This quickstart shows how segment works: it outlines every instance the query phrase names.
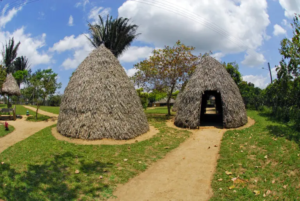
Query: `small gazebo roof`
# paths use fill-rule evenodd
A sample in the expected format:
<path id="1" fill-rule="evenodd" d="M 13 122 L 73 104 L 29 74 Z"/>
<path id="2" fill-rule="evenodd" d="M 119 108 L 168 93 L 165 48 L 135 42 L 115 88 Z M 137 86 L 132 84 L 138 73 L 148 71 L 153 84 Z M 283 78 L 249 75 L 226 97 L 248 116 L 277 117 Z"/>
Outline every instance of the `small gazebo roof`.
<path id="1" fill-rule="evenodd" d="M 1 93 L 4 94 L 11 95 L 15 95 L 20 96 L 21 94 L 21 92 L 16 80 L 15 79 L 11 73 L 9 74 L 8 74 L 4 83 L 3 84 Z"/>

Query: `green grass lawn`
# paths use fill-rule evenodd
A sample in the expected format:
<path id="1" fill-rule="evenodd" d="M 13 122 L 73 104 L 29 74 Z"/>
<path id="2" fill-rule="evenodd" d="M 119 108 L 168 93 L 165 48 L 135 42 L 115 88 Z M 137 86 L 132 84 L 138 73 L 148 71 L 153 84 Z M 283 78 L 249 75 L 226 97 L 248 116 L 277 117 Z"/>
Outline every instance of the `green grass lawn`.
<path id="1" fill-rule="evenodd" d="M 165 123 L 167 117 L 150 115 L 147 120 L 160 131 L 157 135 L 148 140 L 128 145 L 78 145 L 56 140 L 51 134 L 51 127 L 47 128 L 22 141 L 9 148 L 0 154 L 0 162 L 4 162 L 0 167 L 0 199 L 10 200 L 98 200 L 104 199 L 112 195 L 113 190 L 117 184 L 125 183 L 131 178 L 144 171 L 155 161 L 164 157 L 166 153 L 179 146 L 185 139 L 189 137 L 190 132 L 167 127 Z M 79 169 L 78 175 L 74 172 Z"/>
<path id="2" fill-rule="evenodd" d="M 273 121 L 265 114 L 260 114 L 255 111 L 248 111 L 248 115 L 257 121 L 255 125 L 247 129 L 226 132 L 223 138 L 217 168 L 212 182 L 212 186 L 214 191 L 213 201 L 218 200 L 300 200 L 300 155 L 299 142 L 300 132 L 295 131 L 290 127 L 281 123 Z M 254 191 L 259 191 L 256 196 Z"/>
<path id="3" fill-rule="evenodd" d="M 9 130 L 7 131 L 6 132 L 5 128 L 3 124 L 0 124 L 0 138 L 5 136 L 14 131 L 14 127 L 10 125 L 9 126 Z"/>
<path id="4" fill-rule="evenodd" d="M 44 115 L 38 114 L 38 118 L 36 121 L 35 116 L 36 112 L 32 110 L 26 108 L 21 105 L 16 105 L 16 115 L 26 115 L 26 111 L 28 110 L 29 111 L 29 115 L 31 115 L 26 119 L 29 121 L 35 121 L 33 122 L 40 121 L 44 121 L 49 119 L 50 117 Z M 0 107 L 1 108 L 5 108 L 8 106 L 6 105 L 1 104 Z M 15 105 L 11 106 L 14 108 Z"/>
<path id="5" fill-rule="evenodd" d="M 144 111 L 146 112 L 144 113 L 149 114 L 168 114 L 168 110 L 167 107 L 155 107 L 155 109 L 146 108 L 148 109 Z M 171 115 L 177 114 L 171 111 Z"/>
<path id="6" fill-rule="evenodd" d="M 59 114 L 59 111 L 60 107 L 45 106 L 40 106 L 39 109 L 41 109 L 41 110 L 49 112 L 55 114 Z M 32 105 L 29 106 L 37 108 L 35 107 L 37 106 Z"/>

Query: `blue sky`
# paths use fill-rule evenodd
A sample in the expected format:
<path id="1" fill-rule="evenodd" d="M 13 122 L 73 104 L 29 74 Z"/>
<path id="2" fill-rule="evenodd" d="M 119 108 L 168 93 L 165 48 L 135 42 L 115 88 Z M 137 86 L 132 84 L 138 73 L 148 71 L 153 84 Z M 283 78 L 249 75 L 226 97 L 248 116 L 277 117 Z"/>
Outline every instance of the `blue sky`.
<path id="1" fill-rule="evenodd" d="M 295 12 L 300 13 L 300 1 L 292 0 L 181 0 L 167 0 L 163 1 L 153 0 L 102 0 L 28 0 L 26 5 L 23 0 L 2 0 L 0 4 L 1 15 L 0 20 L 0 41 L 3 46 L 10 37 L 14 37 L 16 41 L 20 41 L 21 45 L 18 55 L 28 57 L 32 70 L 51 68 L 59 74 L 58 79 L 62 84 L 62 89 L 59 90 L 62 94 L 72 73 L 90 52 L 93 48 L 86 38 L 88 31 L 87 22 L 96 23 L 99 15 L 106 16 L 107 14 L 130 18 L 133 23 L 139 25 L 138 33 L 142 33 L 132 44 L 130 48 L 119 57 L 119 61 L 130 76 L 135 72 L 133 68 L 134 64 L 148 57 L 154 48 L 161 48 L 165 45 L 174 45 L 177 40 L 181 40 L 184 44 L 196 47 L 195 54 L 212 51 L 214 56 L 221 61 L 229 62 L 236 61 L 239 65 L 244 80 L 252 82 L 257 86 L 263 88 L 270 82 L 268 71 L 263 69 L 270 62 L 274 76 L 276 75 L 274 66 L 279 64 L 281 57 L 279 53 L 280 42 L 284 37 L 292 38 L 292 31 L 290 24 Z"/>

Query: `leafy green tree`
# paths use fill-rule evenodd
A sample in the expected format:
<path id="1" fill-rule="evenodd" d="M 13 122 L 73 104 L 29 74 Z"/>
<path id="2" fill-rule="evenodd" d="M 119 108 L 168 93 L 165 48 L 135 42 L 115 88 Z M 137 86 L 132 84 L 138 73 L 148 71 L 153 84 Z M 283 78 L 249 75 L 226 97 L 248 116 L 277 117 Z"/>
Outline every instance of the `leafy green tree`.
<path id="1" fill-rule="evenodd" d="M 44 70 L 38 70 L 34 73 L 31 76 L 29 80 L 29 86 L 30 90 L 28 90 L 32 92 L 33 99 L 37 106 L 36 114 L 36 118 L 37 118 L 38 110 L 41 103 L 41 102 L 39 98 L 43 99 L 44 104 L 47 97 L 47 96 L 52 95 L 61 87 L 61 83 L 58 83 L 56 77 L 57 79 L 57 74 L 52 71 L 52 69 L 46 69 Z"/>
<path id="2" fill-rule="evenodd" d="M 185 82 L 193 72 L 196 68 L 197 62 L 202 56 L 197 57 L 190 52 L 196 48 L 192 47 L 186 46 L 179 41 L 177 41 L 175 46 L 171 47 L 167 46 L 163 49 L 155 50 L 153 52 L 153 56 L 135 65 L 135 68 L 137 71 L 133 77 L 133 79 L 137 85 L 137 86 L 141 86 L 147 90 L 155 90 L 167 93 L 167 97 L 168 115 L 171 115 L 170 108 L 170 100 L 174 91 L 178 88 L 180 84 Z"/>
<path id="3" fill-rule="evenodd" d="M 60 106 L 61 102 L 62 95 L 56 94 L 58 95 L 50 95 L 49 100 L 49 105 L 52 106 Z"/>
<path id="4" fill-rule="evenodd" d="M 233 79 L 238 86 L 239 84 L 242 80 L 242 77 L 240 72 L 239 71 L 239 67 L 237 63 L 235 62 L 227 63 L 227 65 L 224 61 L 223 65 L 226 69 L 227 71 Z"/>
<path id="5" fill-rule="evenodd" d="M 19 41 L 15 46 L 14 38 L 11 38 L 7 44 L 3 48 L 2 57 L 3 55 L 3 62 L 6 68 L 6 72 L 9 73 L 13 73 L 14 71 L 14 67 L 13 62 L 17 56 L 17 53 L 20 43 Z"/>
<path id="6" fill-rule="evenodd" d="M 2 86 L 6 79 L 6 74 L 7 76 L 6 71 L 6 70 L 1 64 L 0 66 L 0 91 L 2 88 Z"/>
<path id="7" fill-rule="evenodd" d="M 114 19 L 108 15 L 107 16 L 106 22 L 104 22 L 104 21 L 100 15 L 99 16 L 100 23 L 98 24 L 88 24 L 90 33 L 91 33 L 91 38 L 88 38 L 94 47 L 98 47 L 102 44 L 104 43 L 105 47 L 106 47 L 111 50 L 113 54 L 117 57 L 124 51 L 139 34 L 136 34 L 136 33 L 138 26 L 134 24 L 129 24 L 129 19 L 127 18 L 123 18 L 121 17 Z"/>
<path id="8" fill-rule="evenodd" d="M 149 97 L 148 93 L 144 92 L 144 90 L 145 89 L 141 88 L 136 90 L 138 94 L 138 95 L 140 98 L 143 108 L 146 110 L 148 106 L 149 102 L 148 97 L 149 99 Z"/>
<path id="9" fill-rule="evenodd" d="M 13 63 L 13 74 L 20 88 L 20 84 L 26 81 L 26 79 L 31 73 L 31 69 L 28 68 L 30 68 L 29 63 L 27 58 L 23 56 L 19 57 L 17 57 Z"/>

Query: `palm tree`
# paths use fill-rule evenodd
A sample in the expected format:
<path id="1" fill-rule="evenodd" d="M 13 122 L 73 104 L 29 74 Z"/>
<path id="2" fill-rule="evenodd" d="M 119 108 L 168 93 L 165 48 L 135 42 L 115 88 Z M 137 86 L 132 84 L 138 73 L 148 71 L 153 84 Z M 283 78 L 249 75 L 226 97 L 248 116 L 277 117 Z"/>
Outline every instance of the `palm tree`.
<path id="1" fill-rule="evenodd" d="M 95 48 L 99 47 L 103 42 L 105 46 L 112 51 L 113 54 L 117 57 L 124 51 L 139 34 L 135 34 L 138 27 L 137 25 L 128 24 L 129 20 L 128 18 L 123 18 L 121 17 L 114 19 L 108 15 L 105 24 L 101 16 L 99 14 L 100 24 L 96 24 L 94 25 L 89 23 L 88 26 L 92 37 L 90 38 L 88 37 L 89 40 Z"/>
<path id="2" fill-rule="evenodd" d="M 22 57 L 17 57 L 13 63 L 13 73 L 20 72 L 20 75 L 19 74 L 18 78 L 16 77 L 15 77 L 17 82 L 20 88 L 20 84 L 25 81 L 28 76 L 31 72 L 31 71 L 28 60 L 29 59 L 24 56 L 20 56 Z M 20 76 L 21 75 L 22 73 L 22 76 Z"/>
<path id="3" fill-rule="evenodd" d="M 13 38 L 9 40 L 8 44 L 6 44 L 4 49 L 2 53 L 3 57 L 3 62 L 6 68 L 6 72 L 9 73 L 13 73 L 14 71 L 13 61 L 14 61 L 17 56 L 17 53 L 20 43 L 19 41 L 15 46 L 14 39 L 15 38 Z"/>

